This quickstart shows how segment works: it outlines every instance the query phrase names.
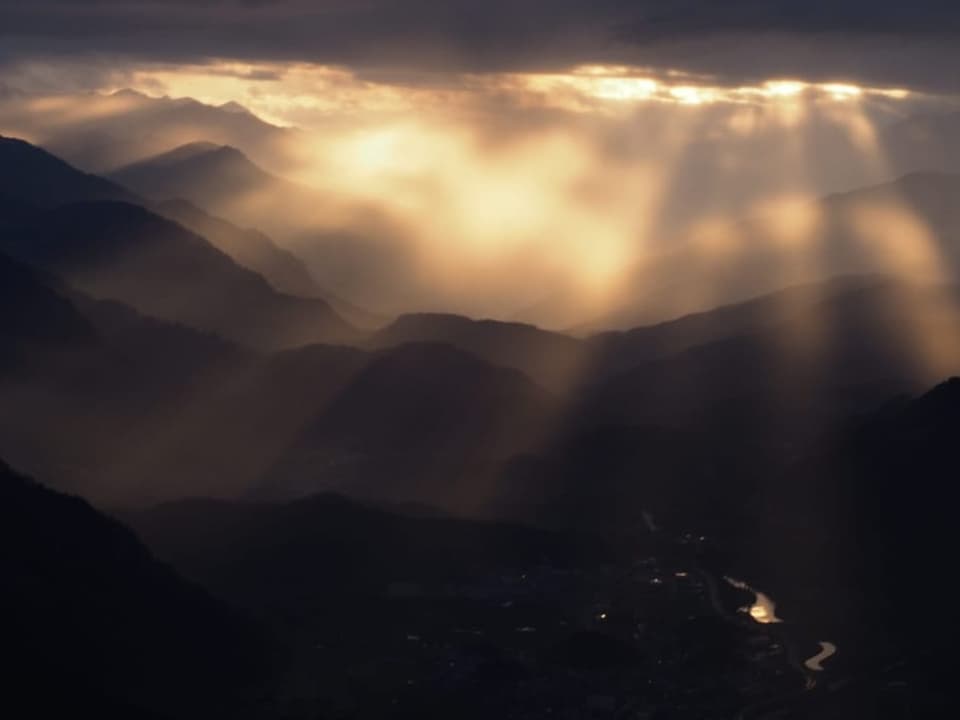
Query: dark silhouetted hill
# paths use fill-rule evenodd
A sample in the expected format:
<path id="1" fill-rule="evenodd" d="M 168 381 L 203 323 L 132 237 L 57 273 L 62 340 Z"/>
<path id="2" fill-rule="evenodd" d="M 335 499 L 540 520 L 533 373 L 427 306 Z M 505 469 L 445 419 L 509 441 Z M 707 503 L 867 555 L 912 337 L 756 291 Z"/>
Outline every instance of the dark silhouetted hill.
<path id="1" fill-rule="evenodd" d="M 138 202 L 136 196 L 117 184 L 96 176 L 80 172 L 55 156 L 22 140 L 0 136 L 0 194 L 14 199 L 41 207 L 46 207 L 75 202 L 104 201 Z"/>
<path id="2" fill-rule="evenodd" d="M 491 364 L 518 370 L 545 387 L 555 391 L 569 391 L 585 381 L 590 371 L 588 351 L 584 344 L 577 340 L 561 334 L 545 331 L 530 325 L 484 320 L 476 320 L 456 315 L 434 314 L 404 315 L 372 336 L 370 343 L 373 347 L 386 348 L 411 343 L 446 343 L 481 358 Z"/>
<path id="3" fill-rule="evenodd" d="M 960 430 L 960 381 L 954 378 L 915 399 L 895 400 L 830 434 L 815 450 L 755 487 L 741 537 L 727 540 L 723 563 L 777 593 L 778 609 L 807 623 L 846 651 L 846 662 L 873 670 L 892 662 L 941 664 L 951 658 L 960 626 L 951 612 L 941 611 L 939 588 L 949 586 L 952 563 L 960 546 L 955 533 L 956 510 L 960 497 L 955 481 L 957 454 L 955 438 Z"/>
<path id="4" fill-rule="evenodd" d="M 484 509 L 489 515 L 544 527 L 576 528 L 604 532 L 647 532 L 651 520 L 660 527 L 712 529 L 739 519 L 738 505 L 749 492 L 756 476 L 750 462 L 738 466 L 736 456 L 721 445 L 697 433 L 646 426 L 602 425 L 586 430 L 561 434 L 538 452 L 515 457 L 505 465 L 496 485 L 499 495 Z"/>
<path id="5" fill-rule="evenodd" d="M 68 347 L 88 345 L 96 340 L 96 333 L 92 324 L 67 300 L 51 287 L 52 279 L 43 277 L 37 270 L 0 254 L 0 344 L 5 348 L 4 359 L 9 361 L 15 343 L 37 343 Z"/>
<path id="6" fill-rule="evenodd" d="M 344 342 L 355 338 L 356 332 L 323 301 L 284 296 L 272 289 L 262 277 L 241 267 L 197 235 L 138 206 L 121 203 L 88 203 L 60 207 L 42 214 L 19 232 L 11 231 L 2 240 L 0 249 L 19 259 L 56 274 L 81 291 L 98 298 L 119 300 L 146 314 L 217 333 L 230 339 L 258 348 L 279 348 L 318 342 Z"/>
<path id="7" fill-rule="evenodd" d="M 2 309 L 0 321 L 0 451 L 35 474 L 56 478 L 59 487 L 112 503 L 143 503 L 195 494 L 236 496 L 246 492 L 294 441 L 302 429 L 371 358 L 361 351 L 331 346 L 312 346 L 268 357 L 258 356 L 209 333 L 146 316 L 119 302 L 94 299 L 65 285 L 57 278 L 0 255 Z"/>
<path id="8" fill-rule="evenodd" d="M 94 300 L 69 288 L 55 278 L 0 256 L 3 305 L 0 323 L 0 451 L 20 466 L 40 475 L 54 477 L 61 487 L 102 499 L 155 498 L 202 486 L 211 469 L 203 467 L 195 449 L 204 446 L 191 420 L 200 409 L 218 403 L 223 393 L 257 363 L 254 356 L 215 336 L 144 316 L 118 302 Z M 218 427 L 209 427 L 202 436 L 207 443 L 218 436 Z"/>
<path id="9" fill-rule="evenodd" d="M 557 408 L 554 399 L 519 371 L 496 367 L 450 346 L 431 344 L 412 344 L 381 353 L 336 395 L 330 406 L 316 416 L 266 479 L 262 492 L 268 496 L 295 497 L 331 489 L 383 499 L 426 502 L 453 507 L 474 507 L 489 491 L 482 478 L 500 461 L 538 442 Z"/>
<path id="10" fill-rule="evenodd" d="M 263 348 L 278 348 L 321 342 L 345 342 L 353 339 L 357 333 L 322 300 L 293 297 L 276 292 L 261 276 L 240 266 L 200 236 L 141 207 L 116 200 L 137 200 L 117 186 L 76 170 L 42 150 L 21 141 L 3 140 L 0 150 L 12 156 L 0 165 L 0 193 L 8 198 L 0 205 L 6 230 L 0 241 L 0 250 L 58 275 L 80 290 L 99 298 L 119 300 L 146 314 L 218 333 L 232 340 Z M 31 214 L 15 206 L 18 201 L 52 209 Z M 22 175 L 32 178 L 26 189 L 11 194 L 10 189 L 22 187 Z M 75 202 L 94 199 L 104 195 L 111 202 Z"/>
<path id="11" fill-rule="evenodd" d="M 585 558 L 601 558 L 606 549 L 593 536 L 576 537 L 510 525 L 484 523 L 447 517 L 411 518 L 367 506 L 337 495 L 323 494 L 284 503 L 247 503 L 187 500 L 123 515 L 155 552 L 188 576 L 222 596 L 253 608 L 268 606 L 274 609 L 297 610 L 343 604 L 360 595 L 386 597 L 393 583 L 420 584 L 435 591 L 445 583 L 466 582 L 479 574 L 525 568 L 542 562 L 561 567 Z M 319 572 L 302 572 L 305 567 L 319 568 Z M 350 621 L 368 622 L 360 615 Z"/>
<path id="12" fill-rule="evenodd" d="M 0 580 L 0 601 L 6 665 L 3 701 L 6 711 L 25 712 L 31 717 L 54 717 L 65 712 L 111 718 L 206 717 L 231 707 L 236 689 L 255 685 L 264 647 L 254 627 L 154 558 L 132 533 L 117 522 L 100 514 L 81 499 L 52 492 L 0 465 L 0 555 L 4 564 Z"/>
<path id="13" fill-rule="evenodd" d="M 791 290 L 657 326 L 590 339 L 596 362 L 592 382 L 565 413 L 561 429 L 547 446 L 510 462 L 496 485 L 501 494 L 491 512 L 529 522 L 614 527 L 644 526 L 643 511 L 650 511 L 663 525 L 729 532 L 739 523 L 750 524 L 746 509 L 767 485 L 767 478 L 782 476 L 800 458 L 816 453 L 854 418 L 873 411 L 897 395 L 918 392 L 952 369 L 960 370 L 960 292 L 953 286 L 912 286 L 878 278 L 857 278 Z"/>
<path id="14" fill-rule="evenodd" d="M 960 293 L 952 286 L 920 286 L 882 281 L 826 294 L 822 301 L 799 305 L 795 312 L 777 307 L 778 297 L 770 297 L 771 308 L 748 307 L 749 313 L 782 318 L 777 322 L 747 323 L 740 332 L 656 358 L 606 380 L 588 393 L 586 414 L 610 422 L 636 422 L 704 429 L 769 445 L 774 437 L 798 439 L 825 430 L 825 423 L 868 408 L 899 392 L 920 389 L 960 366 Z M 669 340 L 669 325 L 650 333 Z M 678 321 L 678 336 L 682 341 L 685 321 Z M 709 314 L 694 321 L 709 327 Z M 644 345 L 629 350 L 640 358 Z"/>

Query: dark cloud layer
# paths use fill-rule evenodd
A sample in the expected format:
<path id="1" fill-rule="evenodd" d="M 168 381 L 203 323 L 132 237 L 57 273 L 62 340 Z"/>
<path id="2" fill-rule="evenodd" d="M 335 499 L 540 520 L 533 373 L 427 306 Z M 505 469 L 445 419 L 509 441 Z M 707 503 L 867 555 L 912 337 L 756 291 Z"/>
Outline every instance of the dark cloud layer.
<path id="1" fill-rule="evenodd" d="M 8 62 L 36 57 L 87 54 L 121 55 L 137 61 L 194 62 L 216 57 L 249 60 L 297 60 L 343 64 L 358 68 L 491 71 L 559 68 L 584 63 L 631 63 L 708 73 L 733 82 L 771 75 L 799 75 L 960 90 L 960 80 L 953 70 L 960 54 L 960 3 L 949 0 L 632 0 L 203 0 L 0 0 L 0 51 Z"/>

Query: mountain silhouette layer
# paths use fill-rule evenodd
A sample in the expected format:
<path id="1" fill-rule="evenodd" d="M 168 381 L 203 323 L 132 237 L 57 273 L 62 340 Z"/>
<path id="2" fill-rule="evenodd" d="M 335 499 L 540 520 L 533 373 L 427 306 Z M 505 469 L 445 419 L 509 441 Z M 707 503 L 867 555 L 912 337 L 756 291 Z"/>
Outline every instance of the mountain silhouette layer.
<path id="1" fill-rule="evenodd" d="M 33 717 L 49 717 L 61 712 L 92 712 L 101 717 L 203 717 L 216 710 L 224 694 L 238 684 L 254 682 L 263 665 L 263 645 L 254 626 L 155 559 L 127 528 L 99 513 L 81 499 L 55 493 L 19 475 L 0 462 L 0 531 L 4 569 L 0 581 L 5 652 L 14 662 L 8 671 L 3 703 L 12 711 L 20 700 Z"/>

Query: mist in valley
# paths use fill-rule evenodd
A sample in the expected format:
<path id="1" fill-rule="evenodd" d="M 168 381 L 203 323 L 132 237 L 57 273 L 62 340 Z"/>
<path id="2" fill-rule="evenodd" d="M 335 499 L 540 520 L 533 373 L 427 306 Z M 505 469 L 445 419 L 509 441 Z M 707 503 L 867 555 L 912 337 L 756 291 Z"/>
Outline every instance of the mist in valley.
<path id="1" fill-rule="evenodd" d="M 40 719 L 77 711 L 122 718 L 884 718 L 950 717 L 956 622 L 919 598 L 949 597 L 960 401 L 960 91 L 951 75 L 958 14 L 940 3 L 821 6 L 687 3 L 493 3 L 174 3 L 128 0 L 116 3 L 0 3 L 0 508 L 2 613 L 14 668 L 1 702 Z"/>

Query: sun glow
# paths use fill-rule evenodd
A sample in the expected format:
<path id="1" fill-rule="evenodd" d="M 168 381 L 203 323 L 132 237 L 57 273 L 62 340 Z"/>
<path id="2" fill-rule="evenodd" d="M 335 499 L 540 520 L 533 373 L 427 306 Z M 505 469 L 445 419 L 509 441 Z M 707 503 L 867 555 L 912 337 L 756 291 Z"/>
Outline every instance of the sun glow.
<path id="1" fill-rule="evenodd" d="M 747 294 L 769 290 L 768 285 L 816 276 L 828 222 L 815 211 L 817 198 L 834 189 L 872 184 L 890 177 L 877 131 L 878 113 L 912 99 L 910 91 L 778 77 L 752 85 L 730 85 L 676 71 L 613 65 L 583 65 L 561 72 L 401 76 L 320 65 L 223 62 L 204 65 L 137 68 L 124 83 L 153 98 L 193 97 L 212 105 L 239 103 L 255 116 L 295 128 L 278 143 L 244 149 L 264 168 L 302 184 L 310 200 L 248 193 L 220 210 L 230 218 L 264 230 L 278 241 L 309 254 L 317 277 L 333 290 L 373 308 L 396 310 L 447 308 L 480 314 L 513 316 L 517 308 L 543 307 L 546 298 L 563 298 L 564 312 L 530 312 L 522 317 L 549 325 L 569 326 L 601 317 L 612 307 L 629 301 L 646 308 L 649 319 L 700 309 L 729 297 L 734 286 Z M 0 117 L 4 127 L 22 127 L 38 140 L 64 126 L 91 127 L 114 119 L 120 132 L 133 133 L 140 123 L 123 119 L 144 111 L 150 99 L 122 94 L 37 98 L 21 118 Z M 143 130 L 143 156 L 185 143 L 210 139 L 207 126 L 182 124 L 158 134 Z M 404 287 L 376 273 L 346 272 L 367 257 L 389 257 L 389 277 L 404 275 Z M 868 244 L 878 265 L 894 265 L 892 242 L 881 239 Z M 902 251 L 911 271 L 933 262 L 923 249 Z M 849 224 L 853 232 L 878 234 L 877 222 L 861 218 Z M 749 272 L 754 255 L 770 265 L 766 274 Z"/>
<path id="2" fill-rule="evenodd" d="M 138 68 L 125 84 L 145 92 L 191 97 L 217 105 L 235 100 L 273 122 L 302 124 L 305 117 L 355 111 L 393 114 L 447 104 L 469 104 L 480 96 L 501 96 L 526 106 L 541 104 L 581 112 L 608 111 L 644 103 L 668 103 L 692 106 L 810 100 L 842 103 L 867 97 L 907 100 L 911 92 L 901 88 L 863 87 L 847 83 L 811 83 L 796 79 L 774 79 L 755 85 L 723 85 L 675 71 L 661 71 L 617 65 L 580 65 L 565 72 L 462 74 L 456 83 L 436 83 L 428 77 L 415 77 L 405 82 L 378 81 L 365 78 L 345 68 L 321 65 L 220 62 L 175 68 Z"/>
<path id="3" fill-rule="evenodd" d="M 863 89 L 857 86 L 846 84 L 827 84 L 820 86 L 833 100 L 844 101 L 861 97 L 864 93 Z"/>
<path id="4" fill-rule="evenodd" d="M 769 81 L 762 86 L 762 91 L 767 95 L 771 97 L 794 97 L 804 92 L 809 86 L 805 83 L 798 81 Z"/>

